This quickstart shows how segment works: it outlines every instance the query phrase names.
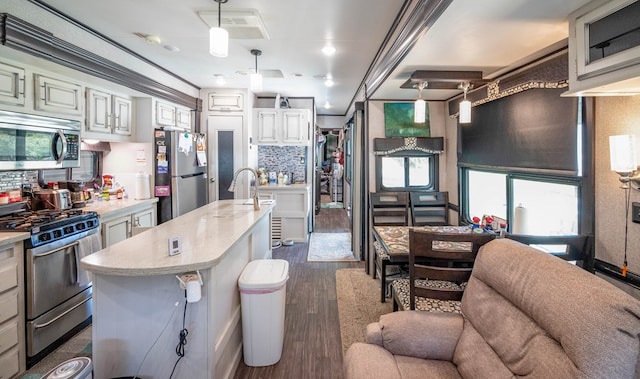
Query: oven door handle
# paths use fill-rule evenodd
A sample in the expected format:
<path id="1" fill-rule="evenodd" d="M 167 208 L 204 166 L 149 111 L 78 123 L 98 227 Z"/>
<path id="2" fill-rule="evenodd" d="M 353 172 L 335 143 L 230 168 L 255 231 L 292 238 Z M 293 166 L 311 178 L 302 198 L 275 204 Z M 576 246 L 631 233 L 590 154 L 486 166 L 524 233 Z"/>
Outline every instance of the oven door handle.
<path id="1" fill-rule="evenodd" d="M 57 252 L 68 248 L 72 246 L 78 245 L 79 243 L 80 242 L 76 241 L 69 244 L 65 245 L 61 247 L 45 253 L 40 254 L 36 254 L 34 255 L 34 259 L 44 257 L 53 254 Z"/>
<path id="2" fill-rule="evenodd" d="M 78 304 L 69 309 L 57 316 L 53 319 L 45 323 L 41 324 L 35 324 L 33 328 L 38 329 L 46 327 L 50 325 L 66 315 L 71 312 L 78 308 L 87 302 L 92 299 L 92 297 L 88 297 Z"/>

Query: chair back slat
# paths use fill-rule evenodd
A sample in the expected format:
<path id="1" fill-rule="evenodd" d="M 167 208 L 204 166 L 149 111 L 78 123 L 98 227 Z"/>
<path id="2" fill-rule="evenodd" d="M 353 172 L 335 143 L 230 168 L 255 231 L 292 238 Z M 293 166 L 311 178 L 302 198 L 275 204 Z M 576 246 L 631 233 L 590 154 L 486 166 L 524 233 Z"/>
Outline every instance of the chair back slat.
<path id="1" fill-rule="evenodd" d="M 480 247 L 494 239 L 495 235 L 487 233 L 441 233 L 411 229 L 409 233 L 409 284 L 410 310 L 415 310 L 415 296 L 427 297 L 442 300 L 459 300 L 462 296 L 463 290 L 458 286 L 468 280 L 471 274 L 473 263 Z M 442 281 L 454 283 L 453 286 L 441 288 L 420 288 L 416 286 L 417 280 L 424 280 L 431 281 Z"/>
<path id="2" fill-rule="evenodd" d="M 412 226 L 418 226 L 431 225 L 436 226 L 445 225 L 449 225 L 448 198 L 448 192 L 410 192 L 410 203 Z"/>
<path id="3" fill-rule="evenodd" d="M 392 226 L 404 226 L 408 225 L 408 197 L 406 192 L 372 192 L 370 195 L 370 207 L 372 219 L 372 225 L 377 226 L 381 225 Z"/>
<path id="4" fill-rule="evenodd" d="M 582 268 L 590 272 L 594 272 L 594 263 L 595 259 L 592 247 L 592 236 L 588 235 L 541 236 L 526 235 L 507 234 L 506 238 L 514 240 L 538 248 L 543 251 L 568 261 L 574 261 Z M 549 247 L 555 245 L 562 245 L 565 250 L 555 251 L 550 248 L 545 248 L 545 246 Z"/>

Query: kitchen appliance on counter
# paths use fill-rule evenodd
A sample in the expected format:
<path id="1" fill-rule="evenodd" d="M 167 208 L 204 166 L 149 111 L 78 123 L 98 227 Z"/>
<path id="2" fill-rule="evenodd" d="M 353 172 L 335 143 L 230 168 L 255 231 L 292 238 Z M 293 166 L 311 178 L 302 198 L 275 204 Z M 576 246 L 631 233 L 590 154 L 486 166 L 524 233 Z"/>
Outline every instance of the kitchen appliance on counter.
<path id="1" fill-rule="evenodd" d="M 154 161 L 155 179 L 154 194 L 159 198 L 158 207 L 158 224 L 165 222 L 207 204 L 208 190 L 207 177 L 205 136 L 201 134 L 157 129 L 154 134 L 155 157 Z"/>
<path id="2" fill-rule="evenodd" d="M 72 208 L 72 203 L 70 191 L 67 189 L 43 189 L 41 190 L 34 191 L 35 209 L 40 209 L 63 210 Z"/>
<path id="3" fill-rule="evenodd" d="M 0 217 L 0 232 L 26 231 L 32 235 L 24 241 L 25 257 L 26 346 L 28 368 L 33 365 L 71 336 L 74 332 L 91 323 L 92 307 L 92 288 L 90 281 L 81 279 L 81 273 L 78 269 L 80 249 L 88 242 L 100 245 L 99 221 L 97 212 L 84 212 L 79 209 L 46 209 L 35 211 L 29 211 L 25 203 L 21 203 L 22 207 Z"/>
<path id="4" fill-rule="evenodd" d="M 79 167 L 81 121 L 40 116 L 0 110 L 0 136 L 3 142 L 3 149 L 0 153 L 0 170 L 47 169 L 58 168 Z"/>

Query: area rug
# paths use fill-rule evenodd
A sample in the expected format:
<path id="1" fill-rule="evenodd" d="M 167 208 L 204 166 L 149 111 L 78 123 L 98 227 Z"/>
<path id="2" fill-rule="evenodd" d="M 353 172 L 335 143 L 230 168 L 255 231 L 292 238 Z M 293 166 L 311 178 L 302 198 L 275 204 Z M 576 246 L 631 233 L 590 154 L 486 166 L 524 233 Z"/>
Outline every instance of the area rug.
<path id="1" fill-rule="evenodd" d="M 381 315 L 392 312 L 392 303 L 388 300 L 384 303 L 380 303 L 380 280 L 372 278 L 366 274 L 363 268 L 355 268 L 351 269 L 342 269 L 336 270 L 336 286 L 339 320 L 343 354 L 351 344 L 355 342 L 365 342 L 365 336 L 366 326 L 370 323 L 378 321 Z"/>
<path id="2" fill-rule="evenodd" d="M 330 209 L 340 209 L 344 208 L 344 206 L 342 202 L 331 202 L 327 203 L 321 203 L 321 208 Z"/>
<path id="3" fill-rule="evenodd" d="M 18 378 L 23 379 L 39 379 L 61 363 L 73 358 L 83 356 L 92 357 L 92 329 L 90 325 L 78 333 L 28 370 Z"/>
<path id="4" fill-rule="evenodd" d="M 351 249 L 351 233 L 312 233 L 309 245 L 307 260 L 310 261 L 352 261 L 356 260 Z"/>

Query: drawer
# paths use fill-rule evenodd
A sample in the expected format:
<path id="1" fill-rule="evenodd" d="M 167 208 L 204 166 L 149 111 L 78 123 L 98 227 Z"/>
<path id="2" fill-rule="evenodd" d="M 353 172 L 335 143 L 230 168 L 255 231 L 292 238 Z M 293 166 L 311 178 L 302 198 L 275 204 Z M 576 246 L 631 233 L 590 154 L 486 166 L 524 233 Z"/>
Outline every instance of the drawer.
<path id="1" fill-rule="evenodd" d="M 17 347 L 16 347 L 3 354 L 0 355 L 0 379 L 6 379 L 11 378 L 19 373 L 19 353 Z"/>
<path id="2" fill-rule="evenodd" d="M 18 344 L 18 328 L 17 321 L 11 322 L 0 330 L 0 354 L 1 354 Z"/>
<path id="3" fill-rule="evenodd" d="M 16 316 L 18 313 L 18 296 L 17 291 L 13 291 L 8 293 L 5 295 L 0 296 L 0 323 L 1 323 L 11 318 Z"/>
<path id="4" fill-rule="evenodd" d="M 11 264 L 4 266 L 0 266 L 0 293 L 4 292 L 17 286 L 18 284 L 18 267 L 17 263 L 13 263 L 15 264 Z"/>

